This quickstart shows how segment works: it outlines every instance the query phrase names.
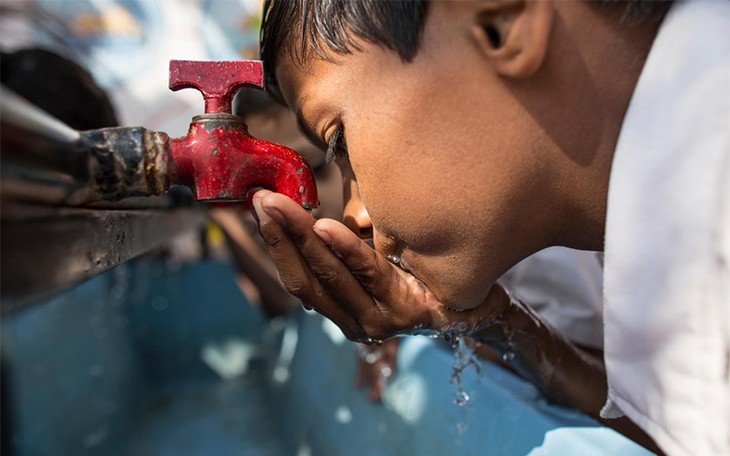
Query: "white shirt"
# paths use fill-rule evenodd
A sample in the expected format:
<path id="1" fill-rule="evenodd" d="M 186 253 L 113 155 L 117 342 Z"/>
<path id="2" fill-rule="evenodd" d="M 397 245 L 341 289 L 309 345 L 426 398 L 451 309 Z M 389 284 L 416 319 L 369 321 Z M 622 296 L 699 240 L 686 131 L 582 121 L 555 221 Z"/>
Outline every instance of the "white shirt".
<path id="1" fill-rule="evenodd" d="M 604 288 L 605 354 L 610 398 L 601 414 L 608 418 L 625 414 L 647 432 L 665 452 L 674 455 L 730 455 L 730 221 L 730 1 L 684 1 L 673 6 L 661 26 L 636 87 L 623 124 L 611 170 L 606 231 Z"/>
<path id="2" fill-rule="evenodd" d="M 550 247 L 532 255 L 512 268 L 500 278 L 500 283 L 539 313 L 542 317 L 562 334 L 575 343 L 595 349 L 602 349 L 603 341 L 602 264 L 596 252 L 581 251 L 562 247 Z"/>

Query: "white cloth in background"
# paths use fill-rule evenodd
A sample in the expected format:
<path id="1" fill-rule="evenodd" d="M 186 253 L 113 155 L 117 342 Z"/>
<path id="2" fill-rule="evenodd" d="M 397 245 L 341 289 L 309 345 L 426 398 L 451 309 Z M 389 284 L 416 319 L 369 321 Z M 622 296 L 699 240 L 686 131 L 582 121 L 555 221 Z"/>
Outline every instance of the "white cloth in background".
<path id="1" fill-rule="evenodd" d="M 647 432 L 663 450 L 672 455 L 730 455 L 730 153 L 730 1 L 688 1 L 675 4 L 663 22 L 644 67 L 623 124 L 612 167 L 609 190 L 605 256 L 605 355 L 610 395 L 602 413 L 607 419 L 624 413 Z"/>
<path id="2" fill-rule="evenodd" d="M 570 249 L 562 247 L 551 247 L 530 256 L 512 268 L 500 278 L 500 283 L 532 307 L 549 323 L 569 339 L 578 344 L 596 349 L 603 349 L 602 265 L 597 253 Z"/>

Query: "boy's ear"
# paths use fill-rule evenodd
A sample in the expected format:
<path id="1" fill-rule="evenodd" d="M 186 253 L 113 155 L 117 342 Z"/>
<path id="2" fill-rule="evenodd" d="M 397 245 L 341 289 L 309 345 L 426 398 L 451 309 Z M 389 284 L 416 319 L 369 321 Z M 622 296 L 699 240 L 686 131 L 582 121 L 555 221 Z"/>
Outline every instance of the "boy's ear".
<path id="1" fill-rule="evenodd" d="M 550 0 L 496 0 L 492 1 L 474 1 L 474 23 L 472 35 L 482 52 L 492 62 L 499 75 L 514 78 L 527 78 L 533 75 L 543 63 L 549 44 L 549 38 L 554 18 L 554 8 Z"/>

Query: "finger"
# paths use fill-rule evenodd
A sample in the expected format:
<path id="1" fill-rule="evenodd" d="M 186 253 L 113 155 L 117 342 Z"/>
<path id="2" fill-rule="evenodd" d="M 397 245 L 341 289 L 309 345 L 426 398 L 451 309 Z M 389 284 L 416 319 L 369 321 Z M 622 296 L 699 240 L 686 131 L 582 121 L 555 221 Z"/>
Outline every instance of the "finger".
<path id="1" fill-rule="evenodd" d="M 280 278 L 288 292 L 294 295 L 326 317 L 333 321 L 349 339 L 357 339 L 365 337 L 365 333 L 362 327 L 343 309 L 339 306 L 333 296 L 326 291 L 312 272 L 297 246 L 289 237 L 280 223 L 271 216 L 272 212 L 264 210 L 262 203 L 263 198 L 274 193 L 262 190 L 253 195 L 253 206 L 259 222 L 259 231 L 265 242 L 272 258 L 278 269 Z M 297 217 L 306 219 L 311 217 L 304 209 L 300 208 L 301 212 Z"/>
<path id="2" fill-rule="evenodd" d="M 403 331 L 407 332 L 422 326 L 430 327 L 430 313 L 427 306 L 439 304 L 431 292 L 419 281 L 411 275 L 392 265 L 383 255 L 372 249 L 341 223 L 327 219 L 322 219 L 315 222 L 314 231 L 340 259 L 356 280 L 374 299 L 381 312 L 369 314 L 370 320 L 358 319 L 361 324 L 371 336 L 381 338 L 392 336 L 393 332 L 382 337 L 370 333 L 370 326 L 397 328 L 399 332 Z M 356 311 L 367 315 L 367 308 L 361 307 Z"/>
<path id="3" fill-rule="evenodd" d="M 272 193 L 264 197 L 261 202 L 263 209 L 267 210 L 271 209 L 276 211 L 276 216 L 282 218 L 284 230 L 289 238 L 296 246 L 313 274 L 326 290 L 338 300 L 339 304 L 351 313 L 356 320 L 364 313 L 370 313 L 377 309 L 376 304 L 371 295 L 366 291 L 344 263 L 335 255 L 321 238 L 314 232 L 313 227 L 315 220 L 311 216 L 303 217 L 298 215 L 303 211 L 296 203 L 282 195 Z M 361 261 L 370 261 L 371 255 L 361 258 Z M 372 250 L 358 238 L 357 239 L 367 250 Z M 351 235 L 350 231 L 342 225 L 345 231 Z"/>

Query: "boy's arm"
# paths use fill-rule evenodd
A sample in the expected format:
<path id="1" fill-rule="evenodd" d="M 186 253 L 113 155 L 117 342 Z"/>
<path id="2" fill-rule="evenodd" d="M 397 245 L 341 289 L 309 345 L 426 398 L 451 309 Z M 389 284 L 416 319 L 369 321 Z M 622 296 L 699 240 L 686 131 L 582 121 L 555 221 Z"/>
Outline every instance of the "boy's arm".
<path id="1" fill-rule="evenodd" d="M 548 398 L 563 405 L 582 411 L 638 443 L 653 452 L 661 455 L 661 450 L 647 434 L 626 417 L 608 420 L 599 417 L 607 396 L 607 384 L 604 364 L 590 354 L 586 353 L 554 329 L 529 307 L 513 297 L 505 295 L 510 302 L 504 311 L 491 322 L 473 331 L 471 337 L 491 347 L 521 376 L 529 380 Z"/>
<path id="2" fill-rule="evenodd" d="M 511 368 L 537 386 L 550 399 L 597 417 L 605 401 L 607 389 L 605 371 L 603 364 L 591 356 L 585 353 L 552 327 L 527 305 L 505 293 L 503 299 L 505 303 L 504 310 L 491 321 L 474 329 L 470 334 L 474 339 L 493 348 Z"/>

